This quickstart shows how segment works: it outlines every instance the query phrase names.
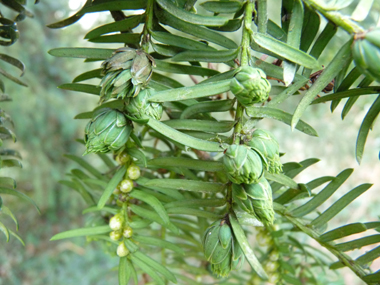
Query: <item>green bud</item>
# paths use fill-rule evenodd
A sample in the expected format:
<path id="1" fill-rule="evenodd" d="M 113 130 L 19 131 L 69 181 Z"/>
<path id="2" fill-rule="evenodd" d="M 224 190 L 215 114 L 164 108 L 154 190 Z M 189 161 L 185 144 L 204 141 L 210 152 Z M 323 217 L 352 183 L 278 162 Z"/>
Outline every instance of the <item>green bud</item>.
<path id="1" fill-rule="evenodd" d="M 261 231 L 256 235 L 256 240 L 258 245 L 262 247 L 269 246 L 272 244 L 272 241 L 268 233 Z"/>
<path id="2" fill-rule="evenodd" d="M 149 102 L 148 100 L 151 95 L 155 93 L 153 89 L 144 89 L 135 97 L 129 99 L 128 104 L 126 107 L 127 113 L 128 111 L 129 116 L 134 117 L 138 119 L 146 118 L 146 116 L 159 120 L 161 119 L 163 111 L 162 105 L 159 103 Z"/>
<path id="3" fill-rule="evenodd" d="M 120 189 L 123 193 L 127 193 L 131 191 L 132 191 L 134 185 L 132 180 L 130 179 L 125 179 L 120 182 Z"/>
<path id="4" fill-rule="evenodd" d="M 124 216 L 120 213 L 118 213 L 110 219 L 109 224 L 110 228 L 115 231 L 121 230 L 123 227 L 125 221 Z"/>
<path id="5" fill-rule="evenodd" d="M 277 250 L 273 250 L 269 255 L 269 259 L 272 261 L 278 261 L 280 257 L 279 252 Z"/>
<path id="6" fill-rule="evenodd" d="M 271 173 L 278 173 L 282 172 L 282 165 L 280 161 L 279 150 L 279 145 L 275 138 L 274 138 L 273 134 L 268 131 L 261 129 L 256 129 L 252 134 L 252 139 L 246 144 L 260 154 L 265 158 L 266 163 L 265 165 L 267 170 Z"/>
<path id="7" fill-rule="evenodd" d="M 270 185 L 266 179 L 263 176 L 259 181 L 259 183 L 247 184 L 243 184 L 239 185 L 235 184 L 232 185 L 232 193 L 233 201 L 244 211 L 250 214 L 255 216 L 260 222 L 267 224 L 273 224 L 274 218 L 274 214 L 272 197 L 272 193 Z M 245 196 L 240 193 L 244 192 Z"/>
<path id="8" fill-rule="evenodd" d="M 279 265 L 279 263 L 277 262 L 269 261 L 271 262 L 267 262 L 265 265 L 265 267 L 264 267 L 266 272 L 274 272 L 278 269 Z"/>
<path id="9" fill-rule="evenodd" d="M 137 50 L 136 52 L 137 54 L 133 61 L 133 63 L 131 69 L 132 79 L 132 83 L 134 86 L 138 86 L 138 88 L 140 88 L 146 84 L 149 80 L 152 74 L 152 63 L 154 66 L 154 59 L 148 54 L 141 50 Z M 137 93 L 133 95 L 136 96 L 138 92 Z"/>
<path id="10" fill-rule="evenodd" d="M 118 195 L 122 193 L 120 187 L 120 185 L 118 185 L 113 192 L 113 194 Z"/>
<path id="11" fill-rule="evenodd" d="M 244 184 L 243 186 L 248 197 L 251 203 L 253 208 L 253 212 L 251 214 L 255 215 L 261 223 L 269 224 L 273 224 L 274 218 L 273 202 L 272 195 L 272 191 L 270 185 L 266 179 L 263 176 L 258 183 L 250 184 Z"/>
<path id="12" fill-rule="evenodd" d="M 122 207 L 124 203 L 124 202 L 118 199 L 117 201 L 116 199 L 116 204 L 118 207 Z"/>
<path id="13" fill-rule="evenodd" d="M 103 71 L 104 76 L 100 84 L 101 86 L 101 103 L 112 98 L 122 98 L 136 96 L 140 91 L 148 82 L 152 73 L 152 65 L 154 61 L 152 57 L 141 50 L 137 50 L 125 47 L 127 48 L 121 48 L 115 51 L 111 57 L 102 63 Z"/>
<path id="14" fill-rule="evenodd" d="M 136 50 L 132 48 L 127 47 L 123 47 L 116 50 L 109 59 L 105 60 L 102 64 L 104 74 L 113 71 L 127 69 L 131 69 L 133 60 L 136 56 Z"/>
<path id="15" fill-rule="evenodd" d="M 263 163 L 261 158 L 259 154 L 255 151 L 248 147 L 244 145 L 230 145 L 227 149 L 223 158 L 223 165 L 229 179 L 231 182 L 238 184 L 244 183 L 249 184 L 258 182 L 263 173 Z"/>
<path id="16" fill-rule="evenodd" d="M 123 147 L 126 143 L 132 130 L 130 123 L 122 112 L 108 108 L 103 108 L 95 112 L 93 118 L 87 125 L 85 131 L 86 154 L 93 152 L 98 152 L 105 153 L 111 151 L 116 151 Z"/>
<path id="17" fill-rule="evenodd" d="M 124 228 L 123 235 L 125 238 L 129 238 L 132 237 L 133 231 L 131 227 L 127 226 Z"/>
<path id="18" fill-rule="evenodd" d="M 125 152 L 123 152 L 119 153 L 116 157 L 116 161 L 120 164 L 122 165 L 125 164 L 129 163 L 131 161 L 131 157 Z"/>
<path id="19" fill-rule="evenodd" d="M 0 211 L 2 209 L 3 201 L 0 195 Z"/>
<path id="20" fill-rule="evenodd" d="M 140 176 L 141 175 L 140 168 L 137 166 L 133 164 L 132 164 L 127 168 L 127 172 L 126 173 L 128 177 L 132 180 L 137 180 Z"/>
<path id="21" fill-rule="evenodd" d="M 377 28 L 357 38 L 352 46 L 352 53 L 356 67 L 365 75 L 371 78 L 380 82 L 380 39 L 379 41 L 380 33 L 380 28 Z"/>
<path id="22" fill-rule="evenodd" d="M 120 242 L 117 248 L 117 254 L 119 257 L 123 257 L 128 255 L 129 253 L 129 251 L 124 243 L 124 241 L 123 241 L 121 242 Z"/>
<path id="23" fill-rule="evenodd" d="M 232 231 L 229 225 L 226 220 L 218 220 L 211 225 L 205 232 L 202 240 L 206 259 L 211 263 L 211 268 L 214 273 L 219 277 L 227 277 L 232 269 L 236 268 L 236 266 L 243 257 L 240 247 L 235 239 Z"/>
<path id="24" fill-rule="evenodd" d="M 230 89 L 240 103 L 245 107 L 250 106 L 255 103 L 261 103 L 267 100 L 271 89 L 271 85 L 266 78 L 266 74 L 260 69 L 249 66 L 245 66 L 240 68 L 230 83 Z"/>
<path id="25" fill-rule="evenodd" d="M 272 273 L 269 277 L 268 283 L 269 282 L 273 284 L 278 284 L 278 283 L 281 279 L 281 277 L 279 273 L 277 272 L 273 272 L 275 273 Z"/>
<path id="26" fill-rule="evenodd" d="M 122 236 L 122 235 L 121 231 L 111 231 L 109 235 L 111 239 L 115 241 L 119 240 Z"/>

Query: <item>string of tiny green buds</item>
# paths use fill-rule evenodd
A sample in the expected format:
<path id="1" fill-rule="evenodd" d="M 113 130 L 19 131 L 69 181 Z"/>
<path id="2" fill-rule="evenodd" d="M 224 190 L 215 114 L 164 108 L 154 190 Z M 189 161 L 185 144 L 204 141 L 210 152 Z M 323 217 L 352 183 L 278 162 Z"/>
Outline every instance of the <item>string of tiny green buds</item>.
<path id="1" fill-rule="evenodd" d="M 324 247 L 328 250 L 334 255 L 343 263 L 355 273 L 359 278 L 363 279 L 366 273 L 361 266 L 356 263 L 346 254 L 338 250 L 329 242 L 322 242 L 320 239 L 320 234 L 313 229 L 309 226 L 304 224 L 301 220 L 294 217 L 289 214 L 283 206 L 276 203 L 274 203 L 274 208 L 277 213 L 283 216 L 290 221 L 293 225 L 297 227 L 303 232 L 315 240 Z"/>

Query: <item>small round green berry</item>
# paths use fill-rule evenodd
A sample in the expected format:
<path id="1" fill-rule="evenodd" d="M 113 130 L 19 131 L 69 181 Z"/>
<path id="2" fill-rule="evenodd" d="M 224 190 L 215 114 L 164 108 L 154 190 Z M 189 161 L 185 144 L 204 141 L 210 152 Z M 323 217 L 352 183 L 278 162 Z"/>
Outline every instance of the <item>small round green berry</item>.
<path id="1" fill-rule="evenodd" d="M 124 202 L 118 199 L 117 201 L 116 199 L 116 204 L 118 207 L 122 207 L 124 203 Z"/>
<path id="2" fill-rule="evenodd" d="M 118 195 L 122 193 L 120 189 L 120 185 L 119 185 L 114 189 L 113 194 Z"/>
<path id="3" fill-rule="evenodd" d="M 120 230 L 122 229 L 124 222 L 124 217 L 120 214 L 121 213 L 117 214 L 110 219 L 109 224 L 110 228 L 115 231 Z"/>
<path id="4" fill-rule="evenodd" d="M 109 235 L 111 239 L 115 241 L 119 240 L 122 236 L 122 235 L 121 231 L 111 231 Z"/>
<path id="5" fill-rule="evenodd" d="M 271 243 L 271 239 L 267 233 L 265 232 L 260 231 L 256 236 L 256 239 L 259 246 L 269 246 Z"/>
<path id="6" fill-rule="evenodd" d="M 123 179 L 125 180 L 121 181 L 120 185 L 120 189 L 123 193 L 127 193 L 131 191 L 133 188 L 133 181 L 130 179 Z"/>
<path id="7" fill-rule="evenodd" d="M 271 261 L 267 263 L 266 263 L 265 267 L 264 267 L 267 273 L 268 272 L 275 272 L 279 266 L 279 263 L 275 262 L 271 262 Z"/>
<path id="8" fill-rule="evenodd" d="M 269 258 L 271 261 L 278 261 L 280 257 L 279 252 L 276 250 L 274 250 L 270 253 Z"/>
<path id="9" fill-rule="evenodd" d="M 130 238 L 132 236 L 133 232 L 132 228 L 128 226 L 127 226 L 124 228 L 123 235 L 125 238 Z"/>
<path id="10" fill-rule="evenodd" d="M 139 178 L 141 174 L 140 169 L 139 167 L 133 164 L 131 164 L 127 169 L 127 175 L 130 179 L 135 180 Z"/>
<path id="11" fill-rule="evenodd" d="M 128 255 L 129 253 L 129 251 L 125 245 L 124 242 L 120 242 L 117 248 L 117 254 L 119 257 L 123 257 Z"/>
<path id="12" fill-rule="evenodd" d="M 269 276 L 269 280 L 268 281 L 273 284 L 278 284 L 278 283 L 280 280 L 280 274 L 276 272 L 274 273 L 273 273 Z"/>
<path id="13" fill-rule="evenodd" d="M 117 154 L 116 160 L 118 163 L 122 165 L 122 164 L 126 164 L 130 162 L 131 158 L 126 152 L 123 152 L 118 155 Z"/>

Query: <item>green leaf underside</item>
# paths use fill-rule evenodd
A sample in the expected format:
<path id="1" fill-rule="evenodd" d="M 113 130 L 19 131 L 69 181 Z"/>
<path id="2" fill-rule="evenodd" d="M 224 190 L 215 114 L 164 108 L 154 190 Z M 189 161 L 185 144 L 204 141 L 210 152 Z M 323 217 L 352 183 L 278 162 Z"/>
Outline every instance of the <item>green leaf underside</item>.
<path id="1" fill-rule="evenodd" d="M 99 235 L 109 233 L 111 230 L 109 226 L 105 225 L 106 226 L 91 227 L 87 228 L 83 228 L 72 230 L 66 231 L 55 235 L 49 240 L 58 240 L 67 238 L 78 237 L 95 235 Z"/>
<path id="2" fill-rule="evenodd" d="M 222 26 L 228 22 L 229 18 L 220 16 L 216 17 L 210 16 L 205 16 L 192 13 L 189 12 L 174 5 L 171 1 L 165 0 L 157 0 L 157 2 L 162 8 L 175 17 L 187 22 L 198 25 L 213 26 Z"/>
<path id="3" fill-rule="evenodd" d="M 316 104 L 334 100 L 357 96 L 375 94 L 379 94 L 380 92 L 380 86 L 369 86 L 371 87 L 349 89 L 345 91 L 337 92 L 333 94 L 326 95 L 319 98 L 316 98 L 312 103 L 312 104 Z"/>
<path id="4" fill-rule="evenodd" d="M 151 179 L 143 185 L 149 187 L 153 186 L 154 187 L 163 187 L 173 189 L 188 191 L 200 192 L 207 193 L 219 193 L 225 190 L 225 185 L 221 183 L 206 182 L 200 181 L 191 180 L 177 179 Z"/>
<path id="5" fill-rule="evenodd" d="M 140 22 L 143 16 L 144 15 L 136 15 L 127 18 L 123 20 L 107 24 L 96 28 L 87 33 L 85 37 L 83 38 L 88 39 L 95 38 L 107 33 L 116 32 L 128 31 L 128 30 L 137 26 Z"/>
<path id="6" fill-rule="evenodd" d="M 159 157 L 161 158 L 156 158 L 148 161 L 148 165 L 163 167 L 164 168 L 169 166 L 174 167 L 185 167 L 189 169 L 204 171 L 211 171 L 209 172 L 221 171 L 223 170 L 223 166 L 221 162 L 215 161 L 205 161 L 188 158 L 178 157 Z"/>
<path id="7" fill-rule="evenodd" d="M 37 210 L 39 214 L 41 213 L 39 208 L 35 202 L 28 196 L 23 193 L 20 192 L 13 189 L 2 187 L 0 187 L 0 194 L 6 194 L 18 197 L 19 198 L 26 200 L 32 204 L 34 205 L 34 206 Z"/>
<path id="8" fill-rule="evenodd" d="M 295 209 L 291 212 L 292 215 L 296 217 L 301 217 L 306 215 L 310 213 L 323 203 L 341 186 L 352 173 L 354 169 L 347 169 L 343 171 L 333 180 L 322 190 L 314 197 L 309 201 L 301 206 Z"/>
<path id="9" fill-rule="evenodd" d="M 339 72 L 343 68 L 351 61 L 352 57 L 351 52 L 351 48 L 352 40 L 349 40 L 340 50 L 314 83 L 310 88 L 304 95 L 297 107 L 292 118 L 291 127 L 294 128 L 297 124 L 300 118 L 306 109 L 312 102 L 315 97 L 330 83 Z"/>
<path id="10" fill-rule="evenodd" d="M 380 227 L 380 222 L 370 222 L 366 223 L 355 223 L 347 225 L 337 228 L 325 233 L 319 237 L 322 242 L 327 242 L 345 237 L 351 235 L 363 232 L 369 229 Z"/>
<path id="11" fill-rule="evenodd" d="M 49 54 L 53 56 L 60 57 L 82 58 L 89 59 L 106 59 L 110 57 L 114 51 L 114 49 L 91 48 L 71 48 L 67 47 L 69 48 L 55 48 L 48 51 Z"/>
<path id="12" fill-rule="evenodd" d="M 379 95 L 368 111 L 360 127 L 356 143 L 356 157 L 358 162 L 360 163 L 363 156 L 364 149 L 368 134 L 370 130 L 373 126 L 373 124 L 378 115 L 380 111 L 380 95 Z"/>
<path id="13" fill-rule="evenodd" d="M 119 285 L 123 285 L 128 284 L 129 281 L 131 277 L 131 269 L 128 263 L 127 256 L 123 257 L 121 257 L 119 261 L 118 275 L 119 279 Z"/>
<path id="14" fill-rule="evenodd" d="M 156 11 L 156 15 L 162 23 L 170 26 L 178 30 L 194 36 L 214 43 L 226 48 L 230 49 L 234 49 L 238 48 L 237 44 L 232 40 L 227 37 L 220 34 L 204 27 L 186 22 L 174 16 L 163 10 L 161 11 Z"/>
<path id="15" fill-rule="evenodd" d="M 100 90 L 102 89 L 98 86 L 88 84 L 72 83 L 67 83 L 59 86 L 58 87 L 58 88 L 72 91 L 82 92 L 91 94 L 96 95 L 100 95 Z"/>
<path id="16" fill-rule="evenodd" d="M 297 64 L 313 69 L 320 67 L 317 60 L 311 56 L 295 48 L 276 39 L 266 35 L 258 33 L 254 33 L 252 37 L 255 42 L 260 46 Z"/>
<path id="17" fill-rule="evenodd" d="M 339 250 L 345 252 L 345 251 L 349 251 L 361 248 L 361 247 L 373 244 L 378 243 L 380 242 L 380 234 L 376 234 L 378 235 L 374 235 L 361 238 L 352 241 L 336 244 L 335 247 Z"/>
<path id="18" fill-rule="evenodd" d="M 175 234 L 178 234 L 179 232 L 178 228 L 174 226 L 171 222 L 166 223 L 154 212 L 146 209 L 140 206 L 134 205 L 130 205 L 130 209 L 137 215 L 144 219 L 146 219 L 157 223 L 167 228 Z"/>
<path id="19" fill-rule="evenodd" d="M 125 173 L 126 173 L 126 166 L 124 165 L 118 169 L 109 182 L 102 195 L 99 200 L 98 204 L 97 205 L 99 209 L 102 209 L 105 205 L 115 189 L 120 182 L 123 178 Z"/>
<path id="20" fill-rule="evenodd" d="M 229 91 L 230 87 L 230 80 L 224 80 L 222 81 L 202 84 L 198 84 L 190 87 L 185 87 L 168 90 L 163 91 L 155 93 L 154 95 L 149 98 L 149 102 L 160 102 L 177 101 L 205 97 L 222 93 Z"/>
<path id="21" fill-rule="evenodd" d="M 165 136 L 170 139 L 186 146 L 200 150 L 208 151 L 213 152 L 218 152 L 223 151 L 223 148 L 218 144 L 220 143 L 211 142 L 203 140 L 187 135 L 176 130 L 154 119 L 150 119 L 148 124 L 151 128 Z"/>
<path id="22" fill-rule="evenodd" d="M 146 203 L 152 207 L 157 213 L 163 221 L 165 223 L 169 223 L 169 217 L 164 207 L 159 200 L 155 197 L 146 193 L 147 192 L 140 191 L 135 189 L 130 193 L 130 197 L 137 199 Z"/>
<path id="23" fill-rule="evenodd" d="M 265 178 L 268 180 L 274 181 L 288 187 L 293 188 L 298 188 L 298 184 L 293 180 L 289 177 L 285 175 L 281 174 L 272 174 L 268 172 L 265 173 Z"/>
<path id="24" fill-rule="evenodd" d="M 162 248 L 169 249 L 179 254 L 184 255 L 185 252 L 184 251 L 181 247 L 175 244 L 162 239 L 149 236 L 134 235 L 133 238 L 133 239 L 142 244 L 144 244 L 152 246 L 156 246 Z"/>
<path id="25" fill-rule="evenodd" d="M 291 125 L 292 115 L 283 111 L 282 110 L 268 107 L 247 107 L 246 110 L 247 114 L 251 117 L 258 118 L 272 118 L 282 122 L 288 125 Z M 309 125 L 303 121 L 301 120 L 296 124 L 296 129 L 305 133 L 306 134 L 313 136 L 318 136 L 317 132 Z"/>
<path id="26" fill-rule="evenodd" d="M 269 278 L 268 277 L 261 264 L 256 257 L 253 251 L 250 246 L 248 241 L 245 235 L 244 231 L 237 220 L 234 214 L 230 214 L 229 217 L 230 222 L 235 236 L 244 254 L 252 268 L 262 279 L 266 280 Z"/>
<path id="27" fill-rule="evenodd" d="M 178 130 L 183 130 L 198 131 L 209 132 L 222 133 L 229 132 L 233 127 L 235 123 L 234 121 L 215 121 L 188 119 L 170 119 L 172 120 L 162 121 L 162 123 L 166 124 L 166 125 Z"/>
<path id="28" fill-rule="evenodd" d="M 329 208 L 318 217 L 311 222 L 311 225 L 315 227 L 320 227 L 326 223 L 334 217 L 348 205 L 359 196 L 369 189 L 372 185 L 373 184 L 363 184 L 353 189 L 345 195 L 343 196 Z"/>
<path id="29" fill-rule="evenodd" d="M 367 252 L 356 259 L 355 258 L 355 263 L 358 265 L 362 265 L 362 266 L 380 257 L 380 246 L 377 247 Z M 345 267 L 346 265 L 339 261 L 330 265 L 330 269 L 337 269 Z"/>
<path id="30" fill-rule="evenodd" d="M 112 1 L 106 1 L 106 3 L 102 3 L 102 2 L 98 3 L 94 3 L 90 6 L 83 9 L 81 13 L 88 13 L 104 11 L 109 11 L 130 10 L 135 10 L 144 9 L 146 6 L 146 1 L 144 0 L 138 0 L 118 1 L 114 1 L 110 0 Z"/>

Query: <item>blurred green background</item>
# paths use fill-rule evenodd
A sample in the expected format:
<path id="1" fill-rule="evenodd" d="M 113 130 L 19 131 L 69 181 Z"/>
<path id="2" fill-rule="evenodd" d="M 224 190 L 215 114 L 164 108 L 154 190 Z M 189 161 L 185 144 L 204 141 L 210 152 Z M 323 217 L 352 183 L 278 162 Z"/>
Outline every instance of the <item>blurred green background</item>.
<path id="1" fill-rule="evenodd" d="M 82 137 L 85 122 L 74 120 L 73 117 L 80 112 L 91 110 L 97 103 L 95 96 L 60 90 L 57 86 L 64 83 L 71 82 L 74 77 L 99 63 L 82 64 L 82 60 L 54 58 L 46 53 L 51 48 L 67 46 L 93 46 L 82 38 L 91 27 L 111 21 L 108 14 L 86 15 L 79 23 L 60 30 L 47 29 L 46 25 L 66 17 L 79 7 L 85 1 L 73 0 L 58 0 L 54 1 L 42 1 L 37 5 L 28 5 L 35 15 L 34 19 L 27 19 L 19 24 L 21 36 L 18 42 L 10 47 L 1 47 L 0 52 L 11 55 L 23 61 L 28 67 L 23 79 L 29 84 L 29 88 L 20 87 L 6 80 L 6 93 L 13 97 L 13 102 L 2 103 L 2 107 L 13 117 L 18 140 L 15 144 L 6 142 L 6 147 L 16 149 L 22 153 L 23 169 L 2 169 L 2 176 L 11 176 L 17 180 L 17 189 L 34 199 L 43 212 L 40 216 L 31 205 L 21 200 L 9 196 L 3 197 L 5 203 L 18 217 L 20 224 L 19 234 L 25 239 L 25 248 L 14 238 L 7 244 L 4 236 L 0 234 L 0 284 L 117 284 L 117 272 L 112 270 L 118 263 L 118 259 L 104 254 L 100 248 L 86 244 L 85 239 L 78 239 L 50 242 L 49 239 L 58 232 L 83 226 L 85 221 L 81 213 L 84 205 L 79 195 L 58 183 L 74 165 L 62 155 L 66 153 L 82 155 L 84 148 L 74 140 Z M 282 161 L 298 161 L 316 156 L 322 160 L 297 177 L 297 182 L 306 182 L 324 175 L 336 175 L 345 168 L 355 168 L 355 172 L 348 181 L 337 193 L 342 195 L 357 185 L 366 182 L 376 184 L 336 218 L 329 227 L 343 223 L 371 221 L 378 219 L 380 198 L 378 194 L 380 185 L 377 181 L 380 176 L 379 152 L 380 148 L 380 129 L 376 126 L 368 138 L 364 157 L 360 166 L 355 162 L 354 150 L 356 137 L 360 124 L 374 97 L 370 95 L 360 99 L 343 122 L 340 118 L 341 104 L 332 115 L 328 104 L 314 105 L 308 109 L 303 118 L 319 132 L 319 138 L 313 138 L 296 131 L 292 133 L 288 126 L 269 120 L 264 120 L 261 124 L 275 134 L 285 155 Z M 350 272 L 342 270 L 342 277 L 335 276 L 336 284 L 361 284 Z M 336 50 L 347 36 L 340 32 L 337 37 L 330 43 L 327 50 Z M 292 112 L 300 96 L 295 96 L 283 107 Z M 326 51 L 323 56 L 324 65 L 330 61 L 334 53 Z M 15 226 L 7 219 L 12 230 Z M 364 250 L 353 253 L 359 255 Z M 380 268 L 379 262 L 375 267 Z M 379 10 L 378 4 L 374 8 Z"/>

